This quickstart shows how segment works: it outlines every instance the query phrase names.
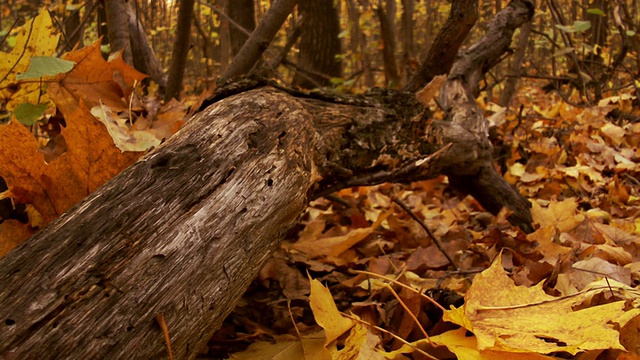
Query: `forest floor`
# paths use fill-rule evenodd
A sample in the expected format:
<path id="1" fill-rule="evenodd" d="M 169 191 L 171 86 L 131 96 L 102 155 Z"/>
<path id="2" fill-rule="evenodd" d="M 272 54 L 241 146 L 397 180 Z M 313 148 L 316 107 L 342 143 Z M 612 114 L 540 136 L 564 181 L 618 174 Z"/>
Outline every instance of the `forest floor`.
<path id="1" fill-rule="evenodd" d="M 611 311 L 594 321 L 593 309 L 638 298 L 640 281 L 640 122 L 611 119 L 608 115 L 615 108 L 633 114 L 631 95 L 614 96 L 590 107 L 579 108 L 563 102 L 556 93 L 546 94 L 536 84 L 520 89 L 511 112 L 479 98 L 480 105 L 495 126 L 493 134 L 499 165 L 506 179 L 531 201 L 536 231 L 530 235 L 506 222 L 506 210 L 494 218 L 472 198 L 449 189 L 446 177 L 404 185 L 387 184 L 341 190 L 332 200 L 320 199 L 311 204 L 300 223 L 275 252 L 220 330 L 212 337 L 207 357 L 243 359 L 329 358 L 328 354 L 342 354 L 343 358 L 363 358 L 365 351 L 374 358 L 464 358 L 464 354 L 506 356 L 495 351 L 518 353 L 519 358 L 546 358 L 542 354 L 562 358 L 626 358 L 624 348 L 638 354 L 640 318 L 636 313 Z M 318 281 L 325 285 L 342 316 L 323 310 L 308 300 L 310 292 L 319 299 Z M 441 244 L 446 255 L 438 248 L 428 233 L 398 204 L 397 199 L 422 220 Z M 351 318 L 352 331 L 330 336 L 333 322 Z M 348 347 L 353 351 L 354 324 L 364 324 L 363 337 L 353 354 L 344 355 Z M 579 327 L 556 328 L 567 311 L 572 312 Z M 472 305 L 497 310 L 479 317 Z M 439 306 L 417 292 L 425 294 L 448 310 L 444 320 Z M 490 332 L 505 341 L 493 341 L 483 333 Z M 538 316 L 541 312 L 556 320 L 545 322 Z M 454 306 L 465 313 L 457 322 Z M 598 290 L 599 281 L 606 281 L 607 291 Z M 610 334 L 608 322 L 620 325 Z M 459 333 L 460 324 L 472 332 Z M 437 119 L 442 113 L 432 103 Z M 465 337 L 474 343 L 458 343 Z M 493 261 L 500 264 L 488 270 Z M 445 336 L 458 335 L 458 341 Z"/>

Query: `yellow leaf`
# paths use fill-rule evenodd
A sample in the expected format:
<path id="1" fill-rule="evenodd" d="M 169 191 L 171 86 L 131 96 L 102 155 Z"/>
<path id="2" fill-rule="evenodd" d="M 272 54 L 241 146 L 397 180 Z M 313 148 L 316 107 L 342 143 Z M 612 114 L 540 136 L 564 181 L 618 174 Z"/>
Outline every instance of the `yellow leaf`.
<path id="1" fill-rule="evenodd" d="M 279 342 L 275 343 L 263 341 L 253 343 L 244 351 L 232 354 L 229 358 L 239 360 L 288 360 L 293 359 L 316 360 L 328 360 L 332 359 L 331 352 L 324 347 L 324 332 L 321 332 L 305 336 L 299 340 Z"/>
<path id="2" fill-rule="evenodd" d="M 363 324 L 357 323 L 352 328 L 345 342 L 344 348 L 337 352 L 333 359 L 340 360 L 383 360 L 385 357 L 375 349 L 381 340 L 378 336 L 374 334 L 366 327 Z"/>
<path id="3" fill-rule="evenodd" d="M 500 360 L 507 359 L 530 360 L 545 360 L 554 358 L 527 351 L 515 353 L 511 351 L 497 350 L 478 350 L 476 337 L 472 335 L 467 335 L 467 331 L 463 328 L 460 329 L 452 330 L 442 334 L 431 337 L 431 341 L 435 344 L 445 346 L 457 356 L 458 360 Z"/>
<path id="4" fill-rule="evenodd" d="M 530 351 L 544 354 L 559 351 L 575 354 L 579 351 L 605 349 L 624 349 L 618 340 L 620 335 L 617 330 L 634 317 L 640 315 L 637 305 L 631 307 L 623 300 L 593 307 L 574 310 L 575 306 L 581 304 L 598 293 L 613 292 L 622 297 L 636 297 L 635 293 L 631 293 L 628 287 L 610 279 L 611 287 L 598 283 L 575 295 L 559 298 L 547 295 L 540 285 L 529 288 L 515 285 L 502 268 L 500 255 L 491 267 L 476 277 L 465 297 L 464 313 L 465 321 L 460 321 L 460 312 L 447 311 L 443 318 L 471 328 L 476 337 L 478 350 L 491 350 Z"/>
<path id="5" fill-rule="evenodd" d="M 50 56 L 54 54 L 59 38 L 48 12 L 44 7 L 35 18 L 28 21 L 20 29 L 16 37 L 16 43 L 10 54 L 0 52 L 0 98 L 5 99 L 7 109 L 11 111 L 19 104 L 24 103 L 38 104 L 37 103 L 48 103 L 48 96 L 40 91 L 42 84 L 38 81 L 16 81 L 16 75 L 26 71 L 29 67 L 32 56 Z"/>
<path id="6" fill-rule="evenodd" d="M 527 241 L 538 242 L 538 247 L 536 250 L 544 256 L 544 260 L 550 264 L 555 265 L 559 256 L 571 252 L 572 248 L 563 246 L 554 240 L 558 232 L 552 223 L 538 229 L 534 232 L 527 235 Z"/>
<path id="7" fill-rule="evenodd" d="M 329 290 L 317 280 L 310 278 L 311 287 L 309 299 L 311 308 L 318 325 L 325 329 L 326 335 L 325 345 L 330 344 L 343 334 L 353 327 L 354 323 L 351 319 L 345 317 L 338 311 L 331 294 Z"/>
<path id="8" fill-rule="evenodd" d="M 455 354 L 458 360 L 501 360 L 506 359 L 529 360 L 550 360 L 554 358 L 528 351 L 518 351 L 514 349 L 488 350 L 478 350 L 476 337 L 472 333 L 468 333 L 464 327 L 459 329 L 452 330 L 439 335 L 433 336 L 428 339 L 423 339 L 410 343 L 411 346 L 405 344 L 398 350 L 387 352 L 382 352 L 386 359 L 396 359 L 400 355 L 414 352 L 414 348 L 419 348 L 430 352 L 430 348 L 445 346 L 450 351 Z"/>
<path id="9" fill-rule="evenodd" d="M 371 227 L 355 229 L 344 235 L 325 238 L 310 238 L 303 241 L 299 241 L 291 247 L 304 253 L 310 258 L 321 256 L 338 256 L 366 238 L 368 236 L 386 219 L 393 213 L 393 208 L 388 211 L 379 215 L 377 220 Z"/>
<path id="10" fill-rule="evenodd" d="M 553 199 L 549 204 L 547 208 L 542 208 L 536 201 L 532 202 L 532 207 L 531 211 L 534 222 L 537 222 L 542 227 L 549 225 L 553 226 L 561 232 L 566 232 L 573 229 L 584 220 L 584 216 L 577 213 L 577 201 L 573 198 L 568 198 L 563 201 L 559 202 Z"/>

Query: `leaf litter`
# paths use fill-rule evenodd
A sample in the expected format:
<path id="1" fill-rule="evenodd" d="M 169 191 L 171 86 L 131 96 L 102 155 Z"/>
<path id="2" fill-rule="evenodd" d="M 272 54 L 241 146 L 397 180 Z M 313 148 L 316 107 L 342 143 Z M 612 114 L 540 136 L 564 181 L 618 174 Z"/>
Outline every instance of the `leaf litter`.
<path id="1" fill-rule="evenodd" d="M 550 95 L 543 95 L 538 86 L 523 87 L 518 100 L 527 109 L 520 119 L 489 102 L 484 107 L 507 118 L 495 128 L 512 156 L 502 161 L 507 179 L 531 200 L 536 231 L 528 235 L 508 223 L 506 210 L 496 216 L 486 213 L 473 198 L 449 190 L 445 177 L 402 186 L 387 184 L 341 190 L 337 195 L 342 202 L 320 199 L 312 203 L 299 226 L 280 247 L 252 285 L 242 301 L 210 341 L 209 354 L 241 359 L 257 345 L 265 349 L 282 347 L 282 336 L 303 345 L 313 337 L 324 336 L 325 345 L 315 358 L 299 352 L 296 358 L 351 359 L 513 359 L 592 358 L 631 359 L 640 355 L 640 259 L 638 249 L 640 245 L 640 124 L 610 120 L 606 115 L 623 102 L 603 101 L 598 106 L 580 110 Z M 417 223 L 392 201 L 397 196 L 429 227 L 458 266 L 457 271 Z M 314 304 L 320 296 L 325 305 L 321 309 Z M 252 359 L 268 359 L 267 353 L 255 355 Z M 282 281 L 281 272 L 296 282 Z"/>

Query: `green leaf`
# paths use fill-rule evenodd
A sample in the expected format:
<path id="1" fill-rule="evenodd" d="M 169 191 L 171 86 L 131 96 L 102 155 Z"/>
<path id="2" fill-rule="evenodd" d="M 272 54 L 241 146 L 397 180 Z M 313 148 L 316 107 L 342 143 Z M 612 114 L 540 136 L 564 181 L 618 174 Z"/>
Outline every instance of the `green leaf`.
<path id="1" fill-rule="evenodd" d="M 589 21 L 574 21 L 573 27 L 574 27 L 576 32 L 582 32 L 587 30 L 591 28 L 591 22 Z"/>
<path id="2" fill-rule="evenodd" d="M 21 103 L 16 106 L 14 110 L 14 114 L 17 120 L 21 123 L 28 126 L 35 124 L 43 115 L 48 106 L 47 104 L 39 104 Z"/>
<path id="3" fill-rule="evenodd" d="M 567 26 L 560 25 L 556 25 L 557 28 L 565 32 L 570 33 L 577 33 L 582 32 L 588 30 L 591 26 L 591 25 L 590 21 L 574 21 L 573 25 Z"/>
<path id="4" fill-rule="evenodd" d="M 632 30 L 627 30 L 626 33 L 626 35 L 631 37 L 634 36 L 635 36 L 636 32 Z"/>
<path id="5" fill-rule="evenodd" d="M 71 70 L 75 64 L 75 62 L 48 56 L 33 56 L 31 59 L 31 63 L 29 69 L 25 72 L 16 76 L 16 79 L 20 80 L 31 79 L 36 79 L 47 76 L 52 76 L 67 72 Z"/>
<path id="6" fill-rule="evenodd" d="M 599 15 L 602 16 L 606 14 L 600 9 L 596 8 L 591 8 L 587 10 L 587 13 L 595 15 Z"/>

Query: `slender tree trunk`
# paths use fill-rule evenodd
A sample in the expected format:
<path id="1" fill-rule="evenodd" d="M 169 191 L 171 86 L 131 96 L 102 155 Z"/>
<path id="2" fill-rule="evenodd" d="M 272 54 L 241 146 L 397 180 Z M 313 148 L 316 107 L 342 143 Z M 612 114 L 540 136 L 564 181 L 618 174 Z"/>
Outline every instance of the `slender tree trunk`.
<path id="1" fill-rule="evenodd" d="M 518 82 L 522 72 L 522 65 L 527 49 L 532 26 L 531 21 L 522 26 L 517 43 L 517 48 L 515 52 L 508 71 L 509 76 L 506 79 L 504 88 L 500 96 L 498 103 L 501 106 L 508 107 L 515 93 Z"/>
<path id="2" fill-rule="evenodd" d="M 182 86 L 183 78 L 189 51 L 191 28 L 191 22 L 193 15 L 194 0 L 180 0 L 179 12 L 175 43 L 173 51 L 171 64 L 165 97 L 165 101 L 175 98 L 178 99 Z"/>
<path id="3" fill-rule="evenodd" d="M 403 81 L 405 84 L 412 73 L 412 64 L 415 60 L 415 53 L 414 30 L 415 23 L 413 17 L 415 10 L 415 0 L 402 0 L 403 9 L 402 16 L 402 32 L 403 46 L 402 65 L 403 69 L 402 74 Z"/>
<path id="4" fill-rule="evenodd" d="M 109 43 L 111 46 L 111 52 L 122 51 L 122 56 L 124 61 L 134 67 L 129 31 L 127 12 L 128 5 L 126 0 L 104 0 L 106 14 L 108 27 Z"/>
<path id="5" fill-rule="evenodd" d="M 222 76 L 223 81 L 233 77 L 248 73 L 260 58 L 262 54 L 268 47 L 270 43 L 297 3 L 297 0 L 274 0 L 267 12 L 256 29 L 242 47 Z"/>
<path id="6" fill-rule="evenodd" d="M 65 51 L 70 51 L 77 45 L 79 49 L 83 46 L 82 41 L 83 39 L 84 27 L 80 17 L 80 13 L 78 9 L 72 11 L 64 20 L 65 36 Z M 92 4 L 87 4 L 88 8 L 92 8 Z M 74 3 L 78 3 L 75 0 Z"/>
<path id="7" fill-rule="evenodd" d="M 250 32 L 251 32 L 256 28 L 255 15 L 254 0 L 230 0 L 228 4 L 228 11 L 229 17 L 242 27 Z M 231 46 L 231 50 L 232 56 L 236 56 L 248 38 L 249 36 L 239 29 L 234 26 L 229 27 Z"/>
<path id="8" fill-rule="evenodd" d="M 358 54 L 358 58 L 360 63 L 360 67 L 364 75 L 364 84 L 368 87 L 373 87 L 375 83 L 373 72 L 371 68 L 371 61 L 368 53 L 366 36 L 360 28 L 360 12 L 355 0 L 348 0 L 347 6 L 351 27 L 351 33 L 352 51 L 354 54 Z"/>
<path id="9" fill-rule="evenodd" d="M 403 89 L 407 91 L 415 92 L 432 80 L 434 76 L 445 74 L 449 71 L 458 50 L 478 18 L 478 0 L 453 0 L 448 19 L 440 31 L 434 42 L 431 46 L 426 58 L 418 71 Z"/>
<path id="10" fill-rule="evenodd" d="M 158 84 L 161 94 L 165 91 L 167 84 L 167 77 L 164 72 L 163 67 L 147 37 L 143 27 L 131 6 L 126 7 L 131 44 L 133 57 L 134 67 L 141 72 L 150 76 L 151 79 Z"/>
<path id="11" fill-rule="evenodd" d="M 313 1 L 301 1 L 298 6 L 300 12 L 304 18 L 305 24 L 302 28 L 299 47 L 299 57 L 296 74 L 293 83 L 298 86 L 305 88 L 312 88 L 331 85 L 331 78 L 342 76 L 342 62 L 335 57 L 341 53 L 341 43 L 339 38 L 340 28 L 338 12 L 338 8 L 334 6 L 334 0 L 315 0 Z"/>
<path id="12" fill-rule="evenodd" d="M 379 0 L 378 5 L 376 9 L 376 13 L 379 18 L 383 48 L 382 52 L 383 58 L 383 63 L 385 71 L 385 81 L 387 85 L 392 84 L 394 88 L 398 86 L 400 78 L 398 72 L 395 56 L 396 49 L 395 46 L 395 0 L 386 1 L 386 6 L 384 0 Z"/>

